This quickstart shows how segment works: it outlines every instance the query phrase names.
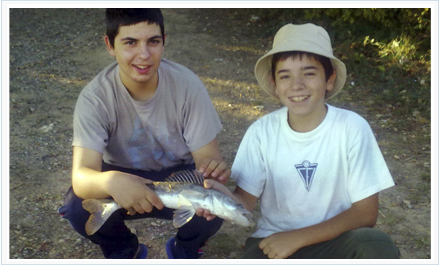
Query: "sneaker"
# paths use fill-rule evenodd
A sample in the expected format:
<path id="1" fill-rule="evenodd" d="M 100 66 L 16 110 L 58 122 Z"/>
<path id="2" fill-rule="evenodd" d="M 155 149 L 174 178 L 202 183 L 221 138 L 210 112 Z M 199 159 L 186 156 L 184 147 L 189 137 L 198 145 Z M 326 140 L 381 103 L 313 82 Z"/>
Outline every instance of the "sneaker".
<path id="1" fill-rule="evenodd" d="M 145 259 L 147 258 L 148 250 L 146 245 L 144 244 L 139 244 L 139 247 L 137 252 L 134 258 L 137 259 Z"/>
<path id="2" fill-rule="evenodd" d="M 187 259 L 186 253 L 181 249 L 177 248 L 176 245 L 175 238 L 173 237 L 169 239 L 166 244 L 166 252 L 169 259 Z M 198 252 L 198 258 L 202 257 L 204 252 L 199 249 Z"/>

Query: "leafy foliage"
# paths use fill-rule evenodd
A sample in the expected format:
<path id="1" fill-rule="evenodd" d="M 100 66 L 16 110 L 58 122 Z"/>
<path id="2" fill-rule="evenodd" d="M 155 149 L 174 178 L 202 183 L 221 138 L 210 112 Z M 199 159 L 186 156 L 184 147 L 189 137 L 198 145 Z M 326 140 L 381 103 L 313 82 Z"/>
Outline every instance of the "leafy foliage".
<path id="1" fill-rule="evenodd" d="M 305 9 L 304 11 L 306 19 L 321 18 L 327 18 L 332 20 L 331 25 L 333 27 L 348 27 L 357 30 L 362 30 L 362 28 L 358 28 L 359 24 L 363 24 L 365 29 L 379 29 L 389 34 L 391 30 L 391 36 L 405 32 L 412 36 L 423 34 L 429 35 L 431 29 L 430 20 L 431 10 L 426 8 L 422 9 L 404 9 L 396 8 L 390 9 L 368 8 L 362 9 Z"/>
<path id="2" fill-rule="evenodd" d="M 258 28 L 259 32 L 267 37 L 273 36 L 280 27 L 288 23 L 298 24 L 307 23 L 312 23 L 322 26 L 328 31 L 335 49 L 335 55 L 342 59 L 346 64 L 349 78 L 358 85 L 368 87 L 368 91 L 375 93 L 378 102 L 398 107 L 401 114 L 411 115 L 416 111 L 426 119 L 430 120 L 431 50 L 431 10 L 427 8 L 357 8 L 331 9 L 318 8 L 314 9 L 243 9 L 238 16 L 255 16 L 266 26 Z M 355 95 L 352 100 L 357 100 Z"/>

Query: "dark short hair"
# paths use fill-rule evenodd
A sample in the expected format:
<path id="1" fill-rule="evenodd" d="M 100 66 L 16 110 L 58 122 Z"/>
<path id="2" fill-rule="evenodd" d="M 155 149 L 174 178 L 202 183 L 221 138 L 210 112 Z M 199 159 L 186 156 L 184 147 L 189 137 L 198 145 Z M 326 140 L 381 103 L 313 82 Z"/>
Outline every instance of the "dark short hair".
<path id="1" fill-rule="evenodd" d="M 288 58 L 295 58 L 297 57 L 302 58 L 303 55 L 305 55 L 310 59 L 312 58 L 316 60 L 322 64 L 324 68 L 326 82 L 330 78 L 334 71 L 334 69 L 330 59 L 327 57 L 308 52 L 300 51 L 289 51 L 285 52 L 282 52 L 274 54 L 272 58 L 272 77 L 275 82 L 275 74 L 276 64 L 281 60 L 285 60 Z"/>
<path id="2" fill-rule="evenodd" d="M 164 21 L 162 13 L 160 9 L 154 8 L 149 9 L 147 8 L 107 8 L 106 11 L 106 34 L 108 37 L 111 45 L 114 47 L 115 38 L 119 32 L 119 28 L 122 26 L 126 26 L 133 25 L 138 23 L 147 21 L 151 24 L 155 24 L 159 26 L 161 30 L 162 37 L 164 37 Z"/>

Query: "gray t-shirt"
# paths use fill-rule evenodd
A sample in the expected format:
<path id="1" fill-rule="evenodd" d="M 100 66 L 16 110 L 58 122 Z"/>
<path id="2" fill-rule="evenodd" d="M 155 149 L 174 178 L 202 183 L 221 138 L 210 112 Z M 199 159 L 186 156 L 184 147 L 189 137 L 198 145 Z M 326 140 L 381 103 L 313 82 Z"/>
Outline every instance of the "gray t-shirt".
<path id="1" fill-rule="evenodd" d="M 96 76 L 82 91 L 77 101 L 75 109 L 73 125 L 74 129 L 73 146 L 85 147 L 103 153 L 103 159 L 106 163 L 123 167 L 148 171 L 152 170 L 156 171 L 182 164 L 189 164 L 194 162 L 191 153 L 201 148 L 213 140 L 223 127 L 209 97 L 206 89 L 200 79 L 191 71 L 183 66 L 163 58 L 158 71 L 159 79 L 157 91 L 153 98 L 146 102 L 141 102 L 133 100 L 120 80 L 118 63 L 113 63 Z"/>

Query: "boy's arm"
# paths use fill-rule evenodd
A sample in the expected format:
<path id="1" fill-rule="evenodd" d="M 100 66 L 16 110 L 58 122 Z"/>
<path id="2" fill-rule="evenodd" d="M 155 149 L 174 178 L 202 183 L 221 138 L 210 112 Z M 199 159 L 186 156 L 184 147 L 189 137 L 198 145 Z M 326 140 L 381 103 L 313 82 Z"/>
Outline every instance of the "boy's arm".
<path id="1" fill-rule="evenodd" d="M 158 196 L 150 189 L 146 185 L 147 180 L 138 176 L 115 171 L 102 172 L 102 154 L 96 151 L 82 147 L 74 146 L 73 151 L 72 182 L 72 186 L 74 191 L 77 196 L 83 199 L 87 199 L 94 198 L 98 199 L 112 197 L 122 207 L 129 211 L 129 214 L 133 215 L 137 212 L 141 214 L 152 210 L 153 206 L 159 209 L 163 209 L 163 204 Z"/>
<path id="2" fill-rule="evenodd" d="M 191 153 L 195 161 L 196 169 L 203 173 L 205 178 L 211 178 L 216 180 L 225 185 L 231 174 L 230 170 L 226 163 L 224 162 L 218 147 L 218 143 L 216 137 L 212 141 L 203 147 Z"/>
<path id="3" fill-rule="evenodd" d="M 255 196 L 250 194 L 246 191 L 241 188 L 242 187 L 237 186 L 233 194 L 233 199 L 237 202 L 243 205 L 248 211 L 252 212 L 256 205 L 258 198 Z"/>
<path id="4" fill-rule="evenodd" d="M 374 227 L 376 223 L 378 214 L 378 193 L 369 197 L 354 203 L 350 208 L 330 219 L 319 224 L 291 231 L 276 233 L 262 240 L 259 245 L 260 249 L 270 258 L 287 258 L 299 249 L 306 246 L 330 240 L 347 231 L 363 227 Z"/>

